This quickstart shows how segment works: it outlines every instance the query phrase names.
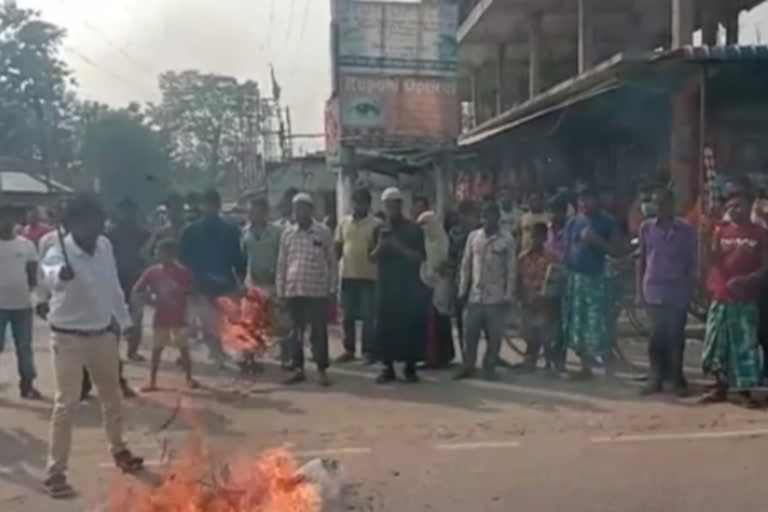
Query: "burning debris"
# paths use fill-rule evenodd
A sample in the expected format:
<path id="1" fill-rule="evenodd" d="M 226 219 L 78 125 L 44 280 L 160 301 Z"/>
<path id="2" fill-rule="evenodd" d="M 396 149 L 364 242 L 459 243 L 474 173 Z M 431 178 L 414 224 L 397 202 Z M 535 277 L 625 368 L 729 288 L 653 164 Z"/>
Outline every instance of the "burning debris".
<path id="1" fill-rule="evenodd" d="M 217 464 L 204 448 L 198 448 L 171 462 L 166 471 L 154 485 L 120 479 L 111 492 L 104 512 L 335 512 L 341 505 L 341 472 L 337 461 L 313 460 L 301 468 L 285 450 L 271 451 L 255 458 L 243 457 Z"/>
<path id="2" fill-rule="evenodd" d="M 273 320 L 274 316 L 271 303 L 267 293 L 259 288 L 249 287 L 242 298 L 236 299 L 225 297 L 217 299 L 217 304 L 222 313 L 222 317 L 220 329 L 222 342 L 225 348 L 237 352 L 257 355 L 264 352 L 269 346 L 271 337 L 273 333 Z"/>

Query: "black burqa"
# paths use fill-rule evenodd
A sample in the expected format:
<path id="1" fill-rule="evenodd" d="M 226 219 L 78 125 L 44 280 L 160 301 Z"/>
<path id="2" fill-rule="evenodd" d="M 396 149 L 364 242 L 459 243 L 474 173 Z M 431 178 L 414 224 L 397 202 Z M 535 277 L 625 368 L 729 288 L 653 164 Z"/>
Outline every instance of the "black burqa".
<path id="1" fill-rule="evenodd" d="M 394 249 L 385 249 L 378 254 L 378 271 L 376 311 L 376 345 L 377 359 L 386 363 L 393 362 L 414 363 L 423 359 L 425 354 L 427 334 L 428 291 L 421 281 L 420 272 L 421 262 L 409 257 Z M 423 231 L 417 224 L 405 219 L 401 219 L 388 222 L 377 229 L 373 240 L 377 244 L 382 237 L 391 237 L 399 240 L 401 244 L 421 255 L 421 260 L 425 259 L 425 245 Z"/>

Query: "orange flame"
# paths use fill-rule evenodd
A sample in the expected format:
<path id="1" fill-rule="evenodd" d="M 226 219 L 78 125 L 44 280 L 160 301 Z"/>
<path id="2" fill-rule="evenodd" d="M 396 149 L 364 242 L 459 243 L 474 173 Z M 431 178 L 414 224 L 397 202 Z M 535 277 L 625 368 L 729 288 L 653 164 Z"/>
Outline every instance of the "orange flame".
<path id="1" fill-rule="evenodd" d="M 204 448 L 200 445 L 172 463 L 158 485 L 152 486 L 127 481 L 122 477 L 109 495 L 106 512 L 320 512 L 321 500 L 317 489 L 297 474 L 298 465 L 288 453 L 282 450 L 271 451 L 254 458 L 242 458 L 217 466 L 212 463 Z"/>
<path id="2" fill-rule="evenodd" d="M 253 353 L 262 352 L 268 348 L 273 328 L 273 314 L 271 302 L 266 291 L 250 286 L 243 297 L 239 299 L 224 297 L 217 299 L 217 305 L 222 313 L 220 329 L 222 344 L 227 348 L 234 351 Z"/>

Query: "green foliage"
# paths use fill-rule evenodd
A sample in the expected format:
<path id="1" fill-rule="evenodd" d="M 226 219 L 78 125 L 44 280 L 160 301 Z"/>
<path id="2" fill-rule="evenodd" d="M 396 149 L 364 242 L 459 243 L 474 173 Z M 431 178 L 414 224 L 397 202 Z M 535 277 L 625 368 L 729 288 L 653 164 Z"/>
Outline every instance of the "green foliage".
<path id="1" fill-rule="evenodd" d="M 38 11 L 19 8 L 13 0 L 0 3 L 0 154 L 26 158 L 47 158 L 53 150 L 55 159 L 58 147 L 50 142 L 56 139 L 72 100 L 66 89 L 71 82 L 69 69 L 58 57 L 58 50 L 65 33 L 62 29 L 41 19 Z"/>
<path id="2" fill-rule="evenodd" d="M 199 188 L 225 183 L 231 176 L 244 173 L 247 163 L 247 156 L 258 131 L 259 88 L 255 82 L 249 81 L 240 83 L 233 77 L 214 74 L 205 74 L 193 69 L 181 72 L 166 72 L 160 76 L 159 84 L 162 92 L 162 102 L 158 105 L 150 107 L 149 113 L 154 123 L 166 133 L 170 142 L 174 184 L 178 184 L 180 189 Z"/>
<path id="3" fill-rule="evenodd" d="M 97 182 L 102 196 L 108 205 L 113 205 L 125 197 L 129 197 L 145 207 L 152 207 L 169 192 L 169 157 L 166 141 L 162 133 L 152 128 L 146 121 L 142 112 L 135 106 L 120 110 L 104 110 L 103 106 L 91 104 L 84 108 L 93 117 L 85 118 L 82 145 L 79 154 L 83 169 Z"/>

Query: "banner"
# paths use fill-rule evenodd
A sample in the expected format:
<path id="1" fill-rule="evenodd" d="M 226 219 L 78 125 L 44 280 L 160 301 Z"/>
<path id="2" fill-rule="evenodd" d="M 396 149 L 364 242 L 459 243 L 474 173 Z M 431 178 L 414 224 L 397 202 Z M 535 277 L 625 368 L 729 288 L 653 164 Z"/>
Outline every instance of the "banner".
<path id="1" fill-rule="evenodd" d="M 352 140 L 362 144 L 377 143 L 385 145 L 412 142 L 445 142 L 454 140 L 459 131 L 459 119 L 456 80 L 444 78 L 404 77 L 385 77 L 365 75 L 346 75 L 341 78 L 340 91 L 342 100 L 341 113 L 342 136 L 346 141 Z"/>
<path id="2" fill-rule="evenodd" d="M 390 2 L 373 2 L 357 0 L 335 0 L 335 18 L 339 31 L 337 64 L 341 73 L 355 73 L 387 75 L 434 76 L 455 77 L 458 68 L 457 57 L 457 37 L 458 9 L 456 0 L 426 0 L 414 3 Z"/>

